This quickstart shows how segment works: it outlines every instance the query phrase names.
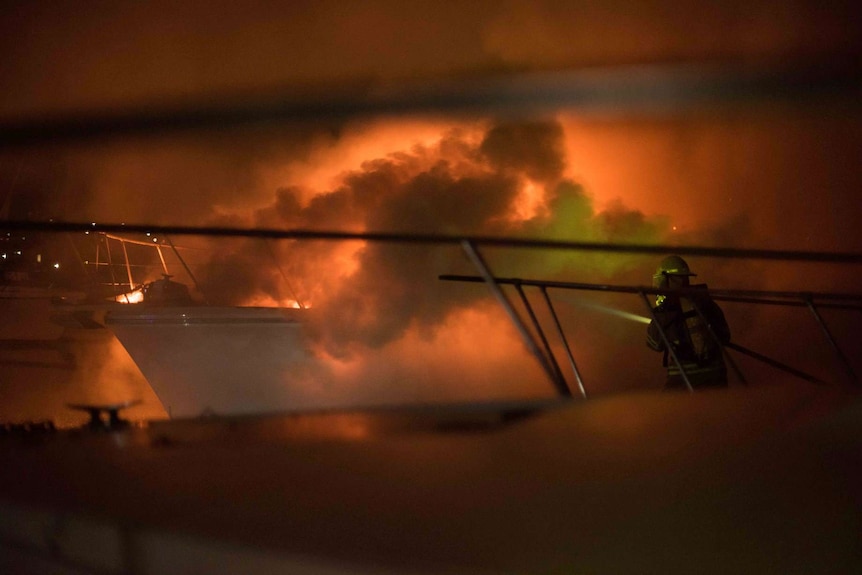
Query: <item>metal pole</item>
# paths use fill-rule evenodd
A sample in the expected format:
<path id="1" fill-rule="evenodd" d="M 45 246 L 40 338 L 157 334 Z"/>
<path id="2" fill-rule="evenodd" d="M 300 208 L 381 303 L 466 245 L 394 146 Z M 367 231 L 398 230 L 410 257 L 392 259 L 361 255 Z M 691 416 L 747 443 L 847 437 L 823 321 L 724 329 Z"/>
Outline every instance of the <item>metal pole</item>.
<path id="1" fill-rule="evenodd" d="M 163 234 L 163 236 L 170 246 L 178 259 L 193 282 L 197 291 L 203 295 L 203 293 L 195 277 L 175 246 L 167 234 Z"/>
<path id="2" fill-rule="evenodd" d="M 564 377 L 550 345 L 527 297 L 521 285 L 516 283 L 516 288 L 535 329 L 545 349 L 546 355 L 556 375 L 557 379 L 568 387 Z"/>
<path id="3" fill-rule="evenodd" d="M 264 239 L 264 243 L 267 248 L 268 252 L 277 268 L 287 287 L 300 309 L 305 309 L 305 307 L 301 301 L 284 271 L 269 240 Z"/>
<path id="4" fill-rule="evenodd" d="M 157 245 L 156 244 L 156 248 L 162 265 L 163 269 L 165 275 L 169 275 L 169 273 L 161 248 L 161 246 Z"/>
<path id="5" fill-rule="evenodd" d="M 134 287 L 133 279 L 129 260 L 126 247 L 125 242 L 121 240 L 120 242 L 123 250 L 129 283 L 129 291 L 133 291 Z"/>
<path id="6" fill-rule="evenodd" d="M 646 294 L 643 292 L 638 292 L 644 302 L 649 313 L 659 332 L 661 338 L 669 354 L 679 369 L 684 382 L 689 392 L 693 392 L 694 390 L 681 362 L 678 357 L 662 326 L 658 320 L 648 299 Z"/>
<path id="7" fill-rule="evenodd" d="M 791 367 L 776 360 L 732 342 L 729 342 L 726 347 L 742 353 L 778 369 L 794 375 L 808 382 L 821 385 L 827 383 L 819 379 L 806 373 Z"/>
<path id="8" fill-rule="evenodd" d="M 466 239 L 461 242 L 462 248 L 475 266 L 493 294 L 504 309 L 522 338 L 529 351 L 538 361 L 552 382 L 559 394 L 565 397 L 571 397 L 571 392 L 565 384 L 558 380 L 553 370 L 509 300 L 500 288 L 483 259 L 471 241 Z"/>
<path id="9" fill-rule="evenodd" d="M 113 267 L 112 256 L 110 248 L 110 240 L 105 236 L 106 252 L 107 260 L 109 268 L 111 278 L 112 282 L 112 294 L 116 296 L 116 289 L 120 284 L 116 281 L 115 273 Z M 126 294 L 125 297 L 128 304 L 129 302 L 128 297 Z"/>
<path id="10" fill-rule="evenodd" d="M 747 385 L 748 383 L 741 371 L 733 359 L 727 351 L 724 345 L 714 331 L 710 323 L 694 300 L 691 300 L 692 305 L 700 318 L 703 321 L 707 328 L 708 332 L 713 340 L 719 347 L 722 350 L 722 354 L 736 375 L 742 385 Z"/>
<path id="11" fill-rule="evenodd" d="M 807 306 L 814 316 L 821 328 L 824 334 L 840 361 L 844 367 L 847 374 L 854 385 L 858 385 L 858 379 L 849 361 L 837 344 L 834 338 L 823 319 L 817 310 L 810 295 L 804 295 L 803 298 Z"/>
<path id="12" fill-rule="evenodd" d="M 88 282 L 91 286 L 95 283 L 85 263 L 80 251 L 77 246 L 71 234 L 64 234 L 73 251 L 80 266 Z"/>
<path id="13" fill-rule="evenodd" d="M 582 377 L 577 366 L 561 325 L 550 298 L 545 287 L 542 285 L 541 290 L 557 329 L 559 335 L 566 351 L 568 358 L 576 379 L 580 391 L 583 398 L 586 399 L 587 397 Z"/>

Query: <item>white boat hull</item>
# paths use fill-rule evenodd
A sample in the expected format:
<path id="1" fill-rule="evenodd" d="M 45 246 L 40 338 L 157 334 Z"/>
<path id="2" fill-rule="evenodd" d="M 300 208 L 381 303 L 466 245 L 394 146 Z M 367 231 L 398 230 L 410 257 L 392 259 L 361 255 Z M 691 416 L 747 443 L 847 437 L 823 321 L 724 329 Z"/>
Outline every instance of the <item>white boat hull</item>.
<path id="1" fill-rule="evenodd" d="M 209 414 L 252 414 L 294 409 L 302 393 L 296 375 L 308 357 L 299 319 L 304 310 L 272 308 L 212 307 L 148 307 L 131 306 L 127 309 L 110 312 L 105 321 L 126 349 L 148 381 L 170 417 L 185 417 Z"/>

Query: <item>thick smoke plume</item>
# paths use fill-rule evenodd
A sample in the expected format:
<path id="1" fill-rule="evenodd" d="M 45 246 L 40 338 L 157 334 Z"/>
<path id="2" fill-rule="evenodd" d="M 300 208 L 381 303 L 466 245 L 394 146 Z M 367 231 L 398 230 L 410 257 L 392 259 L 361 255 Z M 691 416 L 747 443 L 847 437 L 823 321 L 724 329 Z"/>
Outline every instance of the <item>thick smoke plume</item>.
<path id="1" fill-rule="evenodd" d="M 626 208 L 619 202 L 599 213 L 580 185 L 564 176 L 566 161 L 562 126 L 553 120 L 528 122 L 500 122 L 483 129 L 449 131 L 433 144 L 417 146 L 362 163 L 361 167 L 343 174 L 331 189 L 309 191 L 296 187 L 278 188 L 271 203 L 254 211 L 252 224 L 269 227 L 524 236 L 578 240 L 658 242 L 667 224 Z M 287 294 L 295 294 L 300 305 L 310 305 L 314 311 L 316 335 L 329 353 L 342 358 L 361 348 L 379 348 L 405 337 L 411 328 L 430 335 L 454 314 L 469 309 L 488 294 L 481 287 L 439 282 L 439 273 L 475 273 L 459 248 L 415 246 L 376 243 L 347 245 L 319 242 L 308 245 L 291 242 L 266 246 L 258 242 L 245 242 L 230 254 L 217 257 L 202 274 L 204 286 L 221 302 L 236 304 L 269 300 L 285 302 Z M 487 253 L 489 261 L 496 274 L 551 278 L 577 276 L 603 280 L 631 268 L 634 262 L 622 257 L 511 251 Z M 256 272 L 225 281 L 228 267 Z"/>

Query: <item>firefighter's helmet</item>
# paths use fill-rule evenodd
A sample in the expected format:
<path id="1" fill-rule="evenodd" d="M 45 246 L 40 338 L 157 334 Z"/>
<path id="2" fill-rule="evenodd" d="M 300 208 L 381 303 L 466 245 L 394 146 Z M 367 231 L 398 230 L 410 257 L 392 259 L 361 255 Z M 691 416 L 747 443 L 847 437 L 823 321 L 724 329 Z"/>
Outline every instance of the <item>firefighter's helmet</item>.
<path id="1" fill-rule="evenodd" d="M 663 259 L 660 263 L 653 277 L 653 282 L 656 287 L 660 287 L 665 285 L 665 278 L 668 276 L 683 276 L 692 277 L 697 275 L 692 273 L 686 261 L 681 257 L 677 255 L 672 255 Z"/>

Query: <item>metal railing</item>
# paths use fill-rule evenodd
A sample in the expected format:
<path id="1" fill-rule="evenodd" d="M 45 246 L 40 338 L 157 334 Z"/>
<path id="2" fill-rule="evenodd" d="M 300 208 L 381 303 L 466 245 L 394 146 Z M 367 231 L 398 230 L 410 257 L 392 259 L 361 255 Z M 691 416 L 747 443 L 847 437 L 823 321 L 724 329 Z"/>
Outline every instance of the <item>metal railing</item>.
<path id="1" fill-rule="evenodd" d="M 862 311 L 862 294 L 818 292 L 769 291 L 751 290 L 706 290 L 702 288 L 680 288 L 676 289 L 584 283 L 514 278 L 501 278 L 488 276 L 442 275 L 438 278 L 447 281 L 474 282 L 485 282 L 502 292 L 501 285 L 512 285 L 520 296 L 528 315 L 533 321 L 533 327 L 542 343 L 546 362 L 553 366 L 552 378 L 558 388 L 563 388 L 562 396 L 571 394 L 542 328 L 537 320 L 532 304 L 525 294 L 524 287 L 538 288 L 543 296 L 573 370 L 574 376 L 583 397 L 587 397 L 582 376 L 577 367 L 570 347 L 565 337 L 556 312 L 548 293 L 548 288 L 634 294 L 643 301 L 651 320 L 657 328 L 664 345 L 679 371 L 687 389 L 694 392 L 693 386 L 684 366 L 648 299 L 647 295 L 673 295 L 683 297 L 690 295 L 708 293 L 715 301 L 731 301 L 755 304 L 803 306 L 809 309 L 852 384 L 859 386 L 858 376 L 818 310 L 825 307 L 836 309 Z M 811 375 L 733 342 L 722 342 L 709 325 L 700 308 L 692 301 L 696 311 L 707 326 L 710 337 L 721 349 L 727 362 L 742 384 L 746 384 L 747 380 L 727 350 L 734 350 L 812 383 L 821 384 L 825 382 Z M 509 315 L 517 314 L 512 310 Z"/>

